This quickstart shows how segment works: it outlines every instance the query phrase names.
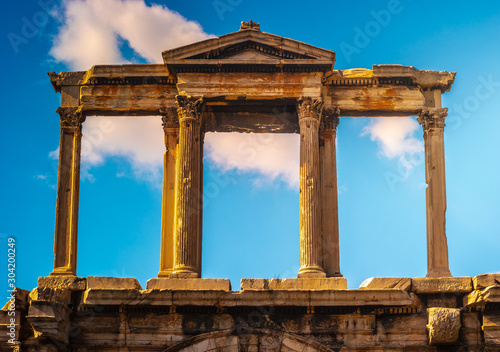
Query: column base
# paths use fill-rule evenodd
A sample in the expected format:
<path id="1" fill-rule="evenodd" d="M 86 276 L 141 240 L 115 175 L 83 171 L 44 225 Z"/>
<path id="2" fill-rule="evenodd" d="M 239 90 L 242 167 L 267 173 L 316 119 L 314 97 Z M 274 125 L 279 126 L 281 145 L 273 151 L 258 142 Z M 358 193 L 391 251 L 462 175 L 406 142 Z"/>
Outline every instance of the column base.
<path id="1" fill-rule="evenodd" d="M 267 290 L 282 290 L 286 291 L 307 290 L 343 290 L 347 289 L 347 282 L 345 278 L 341 277 L 337 277 L 333 278 L 306 278 L 274 279 L 241 279 L 241 290 L 252 290 L 256 291 Z"/>
<path id="2" fill-rule="evenodd" d="M 173 271 L 174 270 L 170 269 L 168 270 L 163 270 L 159 271 L 158 276 L 158 278 L 169 278 L 171 275 Z"/>
<path id="3" fill-rule="evenodd" d="M 447 269 L 443 269 L 439 270 L 440 269 L 433 271 L 427 273 L 426 277 L 430 278 L 447 277 L 452 277 L 451 272 Z"/>
<path id="4" fill-rule="evenodd" d="M 326 278 L 326 274 L 322 268 L 318 266 L 308 266 L 306 267 L 300 268 L 298 274 L 297 273 L 297 278 Z"/>
<path id="5" fill-rule="evenodd" d="M 328 273 L 327 271 L 326 276 L 327 277 L 343 277 L 343 276 L 340 272 L 334 273 Z"/>
<path id="6" fill-rule="evenodd" d="M 197 268 L 196 268 L 192 266 L 179 266 L 181 267 L 177 267 L 169 274 L 169 278 L 199 278 L 199 274 Z"/>
<path id="7" fill-rule="evenodd" d="M 231 284 L 229 279 L 213 279 L 191 278 L 153 278 L 147 281 L 147 290 L 194 290 L 213 291 L 211 290 L 220 291 L 231 291 Z"/>
<path id="8" fill-rule="evenodd" d="M 70 270 L 62 268 L 56 268 L 48 275 L 53 276 L 76 276 L 76 273 Z"/>

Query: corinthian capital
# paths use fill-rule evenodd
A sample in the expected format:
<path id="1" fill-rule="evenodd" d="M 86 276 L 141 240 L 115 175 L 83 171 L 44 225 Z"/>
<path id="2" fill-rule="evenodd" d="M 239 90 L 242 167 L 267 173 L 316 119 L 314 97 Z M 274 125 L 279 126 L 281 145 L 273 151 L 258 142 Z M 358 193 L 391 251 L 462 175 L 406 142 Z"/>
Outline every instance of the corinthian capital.
<path id="1" fill-rule="evenodd" d="M 445 117 L 447 116 L 448 108 L 423 108 L 417 120 L 423 127 L 424 131 L 428 131 L 432 129 L 439 129 L 437 128 L 443 129 L 445 126 Z"/>
<path id="2" fill-rule="evenodd" d="M 193 118 L 199 120 L 201 115 L 203 102 L 203 98 L 197 98 L 185 95 L 176 95 L 176 103 L 178 107 L 178 113 L 179 119 L 186 118 Z"/>
<path id="3" fill-rule="evenodd" d="M 61 128 L 68 129 L 81 129 L 83 123 L 85 119 L 85 117 L 82 112 L 81 107 L 59 107 L 56 111 L 60 116 L 60 122 Z"/>
<path id="4" fill-rule="evenodd" d="M 159 111 L 162 116 L 162 124 L 164 129 L 169 128 L 179 128 L 179 120 L 177 110 L 177 108 L 173 107 L 160 107 Z"/>
<path id="5" fill-rule="evenodd" d="M 321 127 L 322 130 L 336 130 L 337 126 L 338 126 L 339 122 L 340 109 L 338 107 L 335 107 L 331 108 L 324 108 L 323 111 L 323 115 Z"/>
<path id="6" fill-rule="evenodd" d="M 321 117 L 321 114 L 323 106 L 323 102 L 321 98 L 301 97 L 297 101 L 297 111 L 299 120 L 309 118 L 313 118 L 319 121 Z"/>

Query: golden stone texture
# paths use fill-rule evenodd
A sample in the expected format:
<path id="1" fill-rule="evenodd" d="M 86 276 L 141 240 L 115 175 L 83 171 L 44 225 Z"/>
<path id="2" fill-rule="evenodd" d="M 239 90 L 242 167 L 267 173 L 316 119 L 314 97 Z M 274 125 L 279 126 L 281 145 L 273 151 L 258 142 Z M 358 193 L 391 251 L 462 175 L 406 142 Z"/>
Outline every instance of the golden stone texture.
<path id="1" fill-rule="evenodd" d="M 428 316 L 428 323 L 427 327 L 429 336 L 429 345 L 452 344 L 458 340 L 460 327 L 461 327 L 460 318 L 460 309 L 456 308 L 430 308 L 427 310 Z"/>
<path id="2" fill-rule="evenodd" d="M 341 277 L 334 277 L 330 278 L 308 278 L 286 279 L 241 279 L 241 289 L 244 290 L 316 290 L 332 290 L 347 289 L 347 282 L 345 278 Z"/>
<path id="3" fill-rule="evenodd" d="M 451 278 L 412 278 L 412 290 L 416 293 L 444 293 L 448 292 L 463 293 L 468 293 L 473 290 L 472 283 L 472 279 L 469 277 L 455 277 Z"/>
<path id="4" fill-rule="evenodd" d="M 452 278 L 449 270 L 446 231 L 446 197 L 444 155 L 444 132 L 447 109 L 441 107 L 441 95 L 451 89 L 456 73 L 419 70 L 411 66 L 393 65 L 373 65 L 372 69 L 335 70 L 335 52 L 261 31 L 258 22 L 243 22 L 238 32 L 162 52 L 164 63 L 147 65 L 95 65 L 89 71 L 49 73 L 54 90 L 61 93 L 60 121 L 61 133 L 55 228 L 54 269 L 50 276 L 39 278 L 38 287 L 30 292 L 18 290 L 0 312 L 0 349 L 10 351 L 169 351 L 344 351 L 435 351 L 459 347 L 465 351 L 500 351 L 500 287 L 495 284 L 496 275 Z M 232 291 L 229 279 L 201 279 L 202 251 L 203 140 L 205 132 L 300 133 L 300 268 L 297 279 L 242 279 L 240 291 Z M 427 245 L 427 278 L 369 278 L 357 289 L 348 289 L 340 268 L 336 148 L 336 137 L 339 121 L 352 116 L 418 116 L 425 138 Z M 99 116 L 114 115 L 161 116 L 165 143 L 159 277 L 149 280 L 144 290 L 135 278 L 76 277 L 81 130 L 87 113 Z M 10 330 L 20 339 L 14 344 L 7 343 Z M 11 324 L 10 307 L 20 319 Z"/>
<path id="5" fill-rule="evenodd" d="M 410 290 L 412 281 L 411 278 L 382 277 L 377 277 L 375 278 L 370 278 L 364 281 L 359 287 L 361 289 L 384 289 L 395 288 L 403 290 L 408 291 Z"/>

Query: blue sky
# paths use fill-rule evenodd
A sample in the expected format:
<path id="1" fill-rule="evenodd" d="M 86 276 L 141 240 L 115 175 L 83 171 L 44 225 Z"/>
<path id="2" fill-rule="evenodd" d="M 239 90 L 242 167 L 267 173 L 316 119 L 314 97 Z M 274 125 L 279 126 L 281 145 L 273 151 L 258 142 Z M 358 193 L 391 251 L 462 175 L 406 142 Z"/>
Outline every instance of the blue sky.
<path id="1" fill-rule="evenodd" d="M 451 273 L 455 276 L 469 276 L 500 271 L 499 254 L 500 141 L 498 137 L 500 97 L 500 3 L 493 1 L 364 1 L 271 2 L 242 0 L 153 2 L 109 0 L 57 1 L 30 1 L 4 3 L 2 26 L 2 55 L 4 64 L 3 109 L 0 133 L 1 162 L 0 185 L 0 241 L 7 268 L 7 238 L 15 237 L 17 246 L 17 286 L 27 289 L 35 288 L 37 278 L 52 272 L 57 169 L 57 161 L 50 156 L 59 144 L 59 118 L 55 112 L 61 97 L 53 91 L 46 72 L 90 68 L 91 63 L 150 62 L 161 60 L 160 51 L 181 45 L 183 41 L 238 31 L 240 21 L 251 19 L 261 23 L 261 30 L 336 51 L 336 69 L 369 68 L 374 64 L 402 64 L 424 69 L 458 72 L 452 91 L 443 95 L 443 106 L 450 108 L 445 131 L 446 174 L 448 202 L 447 229 Z M 366 278 L 377 276 L 417 277 L 426 275 L 425 191 L 421 128 L 411 119 L 403 123 L 375 119 L 342 117 L 338 130 L 337 150 L 341 270 L 351 288 L 356 288 Z M 205 189 L 212 189 L 204 212 L 203 277 L 229 278 L 236 290 L 241 278 L 295 277 L 299 267 L 299 195 L 294 174 L 297 163 L 297 136 L 259 140 L 254 137 L 213 135 L 205 153 Z M 143 286 L 158 273 L 160 236 L 162 131 L 158 119 L 129 120 L 129 125 L 110 119 L 110 125 L 99 125 L 100 121 L 95 118 L 87 120 L 84 132 L 91 140 L 84 160 L 80 197 L 78 269 L 79 276 L 124 276 L 137 278 Z M 229 153 L 227 145 L 252 147 L 268 164 Z M 359 33 L 367 36 L 360 42 Z M 44 8 L 54 9 L 48 15 Z"/>

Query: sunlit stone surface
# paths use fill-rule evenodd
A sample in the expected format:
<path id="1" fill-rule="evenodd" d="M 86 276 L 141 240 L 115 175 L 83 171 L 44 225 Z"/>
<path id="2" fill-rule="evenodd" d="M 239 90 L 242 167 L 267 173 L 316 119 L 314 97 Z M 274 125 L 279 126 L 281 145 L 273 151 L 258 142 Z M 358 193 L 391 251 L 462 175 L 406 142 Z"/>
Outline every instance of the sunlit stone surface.
<path id="1" fill-rule="evenodd" d="M 495 274 L 453 278 L 449 270 L 446 231 L 446 202 L 444 140 L 446 109 L 441 107 L 441 94 L 451 89 L 456 74 L 442 71 L 422 71 L 410 66 L 392 65 L 374 65 L 372 69 L 334 70 L 335 52 L 263 32 L 258 24 L 251 21 L 243 24 L 238 32 L 163 52 L 164 63 L 157 65 L 98 65 L 85 72 L 48 73 L 53 86 L 61 95 L 61 130 L 53 273 L 39 278 L 38 287 L 30 291 L 19 289 L 0 313 L 0 345 L 2 351 L 331 351 L 500 351 L 500 277 Z M 300 182 L 300 229 L 301 266 L 296 279 L 249 278 L 241 280 L 242 291 L 232 291 L 228 279 L 208 279 L 202 277 L 202 155 L 204 133 L 215 132 L 299 133 L 301 137 Z M 340 259 L 336 166 L 336 132 L 340 117 L 347 118 L 353 116 L 418 116 L 425 138 L 427 241 L 427 278 L 369 278 L 357 289 L 347 289 L 347 280 L 341 275 Z M 81 131 L 87 115 L 162 115 L 165 143 L 162 219 L 162 230 L 158 237 L 161 253 L 158 277 L 149 280 L 144 290 L 135 278 L 77 277 L 77 245 Z M 383 253 L 373 253 L 373 260 Z"/>

